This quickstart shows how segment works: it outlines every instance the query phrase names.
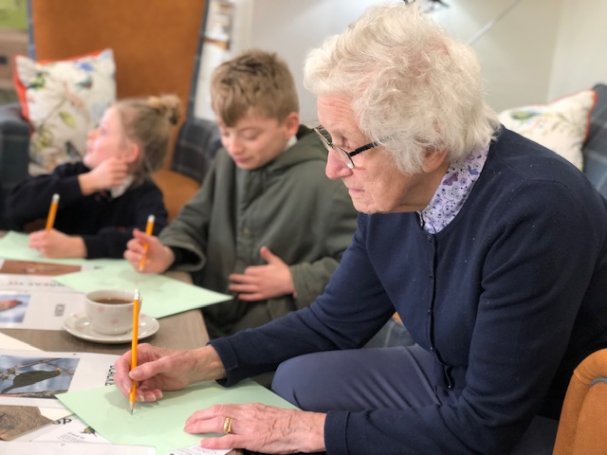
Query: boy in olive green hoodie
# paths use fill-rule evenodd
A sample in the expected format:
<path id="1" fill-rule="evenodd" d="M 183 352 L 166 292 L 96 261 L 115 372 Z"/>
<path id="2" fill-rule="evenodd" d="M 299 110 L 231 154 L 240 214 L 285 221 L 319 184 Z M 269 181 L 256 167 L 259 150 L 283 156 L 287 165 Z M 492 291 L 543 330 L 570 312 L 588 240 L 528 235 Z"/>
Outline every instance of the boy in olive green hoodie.
<path id="1" fill-rule="evenodd" d="M 143 272 L 161 273 L 169 269 L 191 272 L 195 283 L 208 289 L 233 294 L 234 300 L 204 308 L 203 313 L 211 337 L 231 334 L 241 329 L 261 325 L 290 311 L 308 306 L 323 291 L 343 252 L 350 243 L 356 224 L 356 214 L 346 188 L 341 182 L 329 180 L 324 173 L 327 151 L 313 130 L 300 125 L 298 99 L 293 78 L 286 64 L 274 54 L 254 49 L 222 64 L 215 70 L 211 83 L 211 103 L 220 130 L 223 149 L 219 151 L 199 191 L 157 239 L 136 230 L 124 256 L 137 268 L 147 242 L 148 246 Z"/>

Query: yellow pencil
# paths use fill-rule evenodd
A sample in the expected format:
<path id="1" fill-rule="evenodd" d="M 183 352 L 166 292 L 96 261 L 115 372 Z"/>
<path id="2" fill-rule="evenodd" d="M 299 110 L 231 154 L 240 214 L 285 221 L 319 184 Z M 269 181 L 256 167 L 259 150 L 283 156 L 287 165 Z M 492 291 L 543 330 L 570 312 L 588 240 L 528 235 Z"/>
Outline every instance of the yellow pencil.
<path id="1" fill-rule="evenodd" d="M 131 355 L 131 370 L 137 367 L 137 357 L 138 335 L 139 317 L 141 302 L 139 291 L 137 289 L 134 295 L 132 317 L 132 332 Z M 129 395 L 129 402 L 131 415 L 133 412 L 136 400 L 137 388 L 137 383 L 132 380 Z"/>
<path id="2" fill-rule="evenodd" d="M 149 215 L 147 220 L 145 232 L 148 236 L 152 234 L 155 220 L 155 216 L 153 215 Z M 145 264 L 147 252 L 149 247 L 147 243 L 145 243 L 144 248 L 144 252 L 142 257 L 139 263 L 139 271 L 142 272 Z"/>
<path id="3" fill-rule="evenodd" d="M 59 194 L 55 193 L 54 195 L 53 193 L 52 199 L 49 210 L 46 223 L 46 228 L 45 226 L 46 231 L 50 231 L 53 227 L 58 207 L 59 199 L 60 198 Z"/>

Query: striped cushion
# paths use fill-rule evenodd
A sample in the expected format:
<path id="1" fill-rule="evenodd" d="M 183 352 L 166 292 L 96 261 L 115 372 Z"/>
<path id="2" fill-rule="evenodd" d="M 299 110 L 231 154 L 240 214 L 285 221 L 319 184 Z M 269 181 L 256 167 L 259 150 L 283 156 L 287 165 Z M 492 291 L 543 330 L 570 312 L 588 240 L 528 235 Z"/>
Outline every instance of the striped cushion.
<path id="1" fill-rule="evenodd" d="M 215 123 L 208 120 L 196 118 L 190 118 L 182 126 L 180 130 L 171 165 L 171 169 L 191 177 L 201 184 L 212 160 L 221 146 L 221 141 L 219 131 Z"/>

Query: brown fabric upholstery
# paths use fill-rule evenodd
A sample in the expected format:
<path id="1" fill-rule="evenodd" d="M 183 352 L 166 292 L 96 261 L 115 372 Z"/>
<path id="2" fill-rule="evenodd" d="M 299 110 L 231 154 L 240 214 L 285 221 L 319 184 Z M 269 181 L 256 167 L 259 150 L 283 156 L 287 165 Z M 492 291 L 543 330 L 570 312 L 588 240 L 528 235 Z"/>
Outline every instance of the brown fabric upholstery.
<path id="1" fill-rule="evenodd" d="M 116 62 L 117 98 L 174 93 L 182 100 L 185 115 L 195 69 L 195 58 L 197 54 L 201 25 L 205 15 L 205 0 L 31 0 L 31 16 L 33 24 L 35 53 L 38 60 L 52 60 L 73 57 L 106 48 L 113 49 Z M 159 172 L 155 177 L 159 185 L 165 192 L 165 199 L 170 217 L 174 217 L 188 189 L 190 197 L 198 186 L 195 181 L 167 170 Z M 177 128 L 164 166 L 168 169 L 178 129 Z"/>
<path id="2" fill-rule="evenodd" d="M 588 356 L 575 370 L 569 385 L 561 413 L 554 451 L 554 455 L 582 455 L 607 454 L 607 381 L 607 349 L 602 349 Z"/>
<path id="3" fill-rule="evenodd" d="M 189 201 L 200 186 L 197 181 L 181 173 L 166 169 L 160 169 L 154 176 L 155 181 L 165 196 L 165 204 L 169 215 L 169 219 L 173 219 L 179 212 L 185 203 Z"/>

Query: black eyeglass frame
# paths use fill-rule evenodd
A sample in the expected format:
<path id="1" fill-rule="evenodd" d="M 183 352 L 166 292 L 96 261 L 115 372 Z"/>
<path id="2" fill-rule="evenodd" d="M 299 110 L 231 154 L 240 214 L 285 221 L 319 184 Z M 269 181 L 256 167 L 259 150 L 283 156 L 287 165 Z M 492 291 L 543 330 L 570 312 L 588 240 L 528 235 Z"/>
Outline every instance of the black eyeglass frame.
<path id="1" fill-rule="evenodd" d="M 341 153 L 347 161 L 345 161 L 346 166 L 351 169 L 355 169 L 355 165 L 352 159 L 352 157 L 370 149 L 377 147 L 381 145 L 380 143 L 374 141 L 359 147 L 352 151 L 348 151 L 340 147 L 333 144 L 332 139 L 326 129 L 320 125 L 313 128 L 313 131 L 318 135 L 325 146 L 328 150 L 332 149 Z"/>

